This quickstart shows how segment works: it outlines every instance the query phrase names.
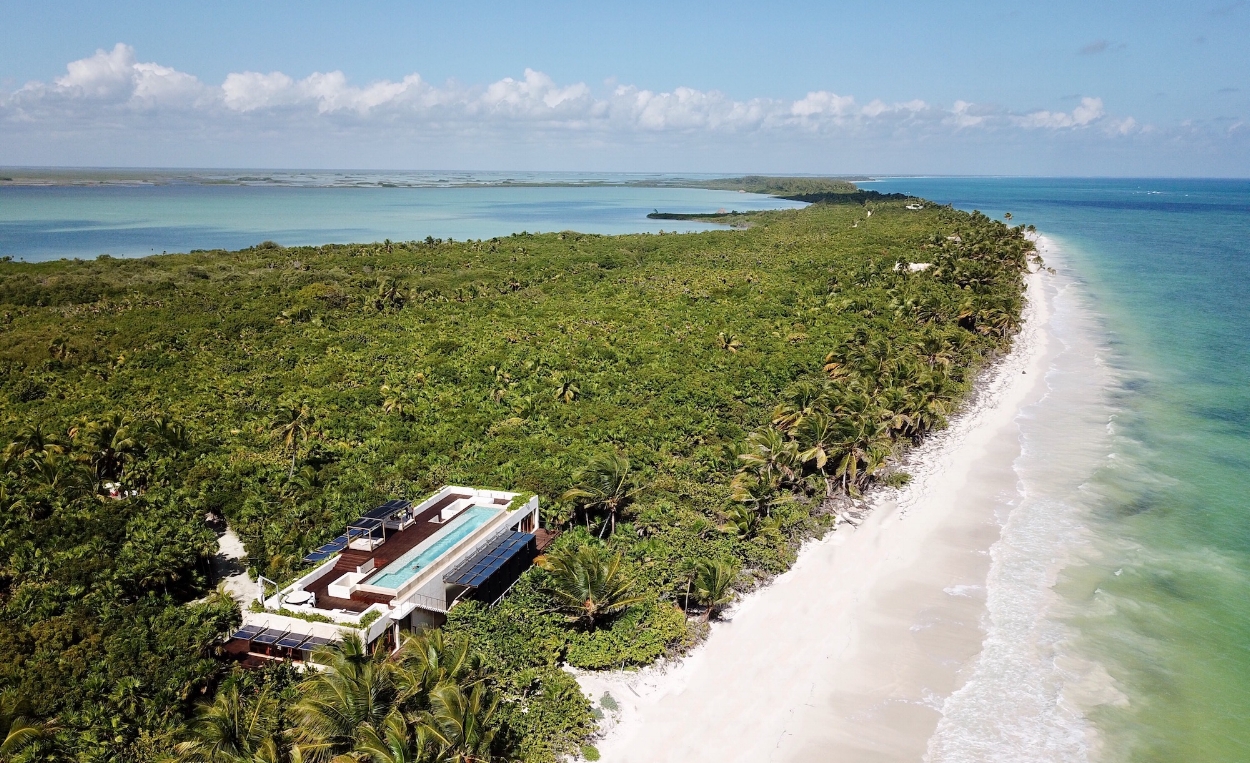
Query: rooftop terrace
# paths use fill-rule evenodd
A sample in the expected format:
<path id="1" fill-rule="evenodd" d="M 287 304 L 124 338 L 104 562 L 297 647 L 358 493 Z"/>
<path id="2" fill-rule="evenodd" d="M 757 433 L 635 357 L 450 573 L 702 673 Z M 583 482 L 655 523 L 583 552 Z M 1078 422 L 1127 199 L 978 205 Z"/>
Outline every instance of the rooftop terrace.
<path id="1" fill-rule="evenodd" d="M 387 502 L 348 524 L 348 531 L 304 559 L 314 568 L 274 594 L 258 584 L 264 612 L 244 612 L 244 624 L 231 642 L 232 651 L 258 658 L 286 658 L 305 653 L 291 643 L 300 638 L 337 638 L 345 627 L 362 631 L 367 643 L 388 634 L 398 644 L 400 629 L 439 625 L 447 612 L 459 599 L 470 596 L 492 602 L 506 591 L 552 536 L 539 529 L 537 497 L 519 504 L 514 493 L 449 486 L 415 506 L 402 498 Z"/>

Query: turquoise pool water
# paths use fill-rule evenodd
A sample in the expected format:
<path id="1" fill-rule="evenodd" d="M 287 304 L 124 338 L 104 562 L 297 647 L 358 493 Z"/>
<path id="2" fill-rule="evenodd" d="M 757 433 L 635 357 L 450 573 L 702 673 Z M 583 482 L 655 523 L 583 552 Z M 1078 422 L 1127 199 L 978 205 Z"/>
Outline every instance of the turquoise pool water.
<path id="1" fill-rule="evenodd" d="M 500 513 L 500 509 L 484 506 L 472 506 L 453 518 L 448 525 L 425 541 L 382 569 L 378 574 L 363 582 L 367 585 L 396 590 L 423 569 L 438 559 L 456 544 Z"/>

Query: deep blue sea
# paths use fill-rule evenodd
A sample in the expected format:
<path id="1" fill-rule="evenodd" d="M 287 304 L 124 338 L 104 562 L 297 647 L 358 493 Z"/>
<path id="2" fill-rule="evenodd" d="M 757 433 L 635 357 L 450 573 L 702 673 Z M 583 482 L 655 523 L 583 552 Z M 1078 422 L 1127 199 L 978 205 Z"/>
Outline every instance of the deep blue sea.
<path id="1" fill-rule="evenodd" d="M 1048 585 L 1055 595 L 1044 618 L 1025 638 L 1037 638 L 1038 691 L 1051 699 L 1048 726 L 1020 724 L 1022 746 L 1014 760 L 1094 760 L 1179 762 L 1250 761 L 1250 182 L 1218 180 L 974 179 L 902 178 L 862 184 L 863 188 L 910 193 L 1001 219 L 1010 212 L 1015 224 L 1033 224 L 1059 246 L 1049 263 L 1068 284 L 1060 300 L 1079 311 L 1056 329 L 1085 369 L 1053 394 L 1064 395 L 1064 409 L 1048 413 L 1067 428 L 1047 441 L 1037 421 L 1024 422 L 1026 453 L 1017 466 L 1023 493 L 1052 498 L 1048 542 L 1032 545 L 1059 569 Z M 1008 760 L 985 752 L 992 747 L 967 747 L 965 760 Z M 1062 495 L 1059 486 L 1074 476 L 1072 488 Z M 1029 445 L 1048 441 L 1043 453 Z"/>

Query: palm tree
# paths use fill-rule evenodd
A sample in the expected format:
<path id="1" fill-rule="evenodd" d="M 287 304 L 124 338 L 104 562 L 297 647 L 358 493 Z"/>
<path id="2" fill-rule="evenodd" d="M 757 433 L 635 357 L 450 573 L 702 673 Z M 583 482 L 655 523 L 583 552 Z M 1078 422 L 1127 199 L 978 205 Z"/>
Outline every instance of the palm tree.
<path id="1" fill-rule="evenodd" d="M 275 416 L 272 427 L 281 439 L 284 446 L 291 451 L 291 464 L 288 479 L 294 476 L 297 456 L 300 444 L 309 438 L 312 415 L 306 403 L 299 406 L 285 407 L 281 408 Z"/>
<path id="2" fill-rule="evenodd" d="M 945 367 L 951 366 L 955 359 L 955 347 L 943 335 L 936 333 L 930 333 L 925 335 L 917 345 L 916 349 L 923 360 L 931 368 L 939 365 Z"/>
<path id="3" fill-rule="evenodd" d="M 797 382 L 787 389 L 774 414 L 773 423 L 782 430 L 790 430 L 805 417 L 828 406 L 832 388 L 828 382 L 818 382 L 804 379 Z"/>
<path id="4" fill-rule="evenodd" d="M 73 430 L 73 435 L 82 442 L 88 453 L 89 460 L 96 473 L 97 481 L 116 481 L 120 480 L 127 461 L 141 456 L 142 444 L 130 420 L 118 412 L 99 421 L 92 422 L 80 429 Z"/>
<path id="5" fill-rule="evenodd" d="M 517 382 L 512 379 L 511 373 L 499 366 L 492 365 L 483 371 L 490 379 L 491 391 L 490 396 L 493 401 L 500 402 L 508 395 L 512 388 L 516 386 Z"/>
<path id="6" fill-rule="evenodd" d="M 771 517 L 771 509 L 778 497 L 777 487 L 751 472 L 739 472 L 730 483 L 731 494 L 730 499 L 743 505 L 758 515 Z"/>
<path id="7" fill-rule="evenodd" d="M 842 455 L 834 475 L 843 478 L 843 488 L 849 492 L 857 492 L 863 478 L 869 477 L 884 461 L 891 449 L 892 445 L 885 425 L 868 417 L 853 417 L 841 427 L 841 440 L 837 446 Z"/>
<path id="8" fill-rule="evenodd" d="M 617 515 L 639 491 L 630 473 L 630 461 L 615 451 L 594 458 L 584 467 L 574 474 L 575 486 L 564 493 L 561 499 L 580 502 L 589 517 L 590 510 L 597 510 L 606 514 L 605 530 L 615 531 Z"/>
<path id="9" fill-rule="evenodd" d="M 323 667 L 302 684 L 302 698 L 291 710 L 299 722 L 298 745 L 307 759 L 314 761 L 328 760 L 351 752 L 360 740 L 362 729 L 367 726 L 375 730 L 383 728 L 387 718 L 396 708 L 397 695 L 392 677 L 393 665 L 385 659 L 384 650 L 369 651 L 358 633 L 350 633 L 340 642 L 321 649 L 316 654 L 316 659 Z"/>
<path id="10" fill-rule="evenodd" d="M 554 399 L 567 404 L 575 401 L 580 394 L 580 387 L 574 378 L 558 371 L 552 374 L 552 381 L 555 385 L 553 392 Z"/>
<path id="11" fill-rule="evenodd" d="M 743 470 L 753 473 L 761 482 L 773 487 L 778 486 L 784 482 L 792 482 L 796 475 L 796 469 L 800 463 L 798 448 L 796 444 L 787 440 L 779 430 L 771 427 L 753 432 L 747 438 L 746 449 L 739 457 Z"/>
<path id="12" fill-rule="evenodd" d="M 821 412 L 817 412 L 803 418 L 796 433 L 801 451 L 798 457 L 805 463 L 814 462 L 819 475 L 824 480 L 826 498 L 833 495 L 833 486 L 826 471 L 827 464 L 837 456 L 836 445 L 838 437 L 838 430 L 836 421 L 833 417 Z"/>
<path id="13" fill-rule="evenodd" d="M 30 708 L 27 702 L 10 687 L 0 691 L 0 759 L 9 760 L 44 736 L 46 729 L 44 725 L 35 721 L 29 717 Z"/>
<path id="14" fill-rule="evenodd" d="M 467 636 L 448 637 L 440 630 L 427 630 L 405 640 L 395 656 L 397 664 L 395 679 L 401 704 L 410 704 L 413 700 L 424 701 L 438 684 L 449 682 L 468 687 L 485 679 L 481 656 L 472 650 Z"/>
<path id="15" fill-rule="evenodd" d="M 388 278 L 384 278 L 379 282 L 378 297 L 375 303 L 376 308 L 380 311 L 389 307 L 398 310 L 402 309 L 406 301 L 403 291 L 403 285 L 397 281 Z"/>
<path id="16" fill-rule="evenodd" d="M 5 469 L 10 468 L 35 455 L 52 453 L 61 454 L 66 453 L 67 447 L 55 435 L 45 432 L 41 421 L 23 426 L 19 429 L 14 439 L 5 447 L 4 454 Z"/>
<path id="17" fill-rule="evenodd" d="M 555 597 L 557 609 L 565 613 L 572 622 L 584 623 L 588 629 L 593 629 L 596 623 L 617 614 L 645 598 L 632 593 L 633 582 L 622 569 L 623 556 L 591 542 L 577 549 L 564 548 L 541 557 L 535 562 L 551 575 L 546 590 Z"/>
<path id="18" fill-rule="evenodd" d="M 738 505 L 731 507 L 725 511 L 726 524 L 720 527 L 721 532 L 733 535 L 741 540 L 748 540 L 755 537 L 768 538 L 776 538 L 779 534 L 779 524 L 777 520 L 772 518 L 766 518 L 746 505 Z"/>
<path id="19" fill-rule="evenodd" d="M 431 693 L 431 710 L 423 716 L 423 726 L 432 742 L 438 749 L 438 761 L 448 763 L 488 763 L 494 759 L 490 750 L 496 734 L 494 716 L 499 704 L 499 698 L 483 684 L 475 685 L 466 691 L 454 683 L 443 683 Z"/>
<path id="20" fill-rule="evenodd" d="M 892 386 L 882 391 L 878 398 L 878 404 L 880 408 L 880 420 L 890 431 L 903 435 L 909 435 L 914 431 L 915 417 L 915 412 L 912 406 L 912 396 L 908 393 L 913 384 L 902 382 L 897 386 Z"/>
<path id="21" fill-rule="evenodd" d="M 174 752 L 177 760 L 189 763 L 239 763 L 258 759 L 261 755 L 278 752 L 265 749 L 278 747 L 273 737 L 277 724 L 277 701 L 269 696 L 267 687 L 251 702 L 242 696 L 237 683 L 232 682 L 217 693 L 212 703 L 203 706 L 190 725 L 192 739 L 175 745 Z"/>
<path id="22" fill-rule="evenodd" d="M 723 332 L 719 332 L 717 338 L 717 347 L 722 350 L 735 354 L 743 347 L 743 343 L 733 335 Z"/>
<path id="23" fill-rule="evenodd" d="M 303 499 L 311 496 L 323 486 L 319 473 L 312 467 L 306 465 L 289 479 L 284 491 L 291 497 Z"/>
<path id="24" fill-rule="evenodd" d="M 397 415 L 403 418 L 411 418 L 415 411 L 415 404 L 411 397 L 404 391 L 390 385 L 384 384 L 380 389 L 383 399 L 382 407 L 385 413 Z"/>
<path id="25" fill-rule="evenodd" d="M 158 415 L 152 419 L 148 426 L 149 437 L 158 444 L 177 452 L 188 450 L 193 444 L 193 439 L 183 424 L 172 419 L 165 415 Z"/>
<path id="26" fill-rule="evenodd" d="M 705 607 L 704 616 L 705 622 L 733 599 L 732 587 L 738 571 L 735 565 L 724 561 L 700 560 L 696 566 L 694 580 L 694 592 L 696 601 Z"/>
<path id="27" fill-rule="evenodd" d="M 71 354 L 71 350 L 68 347 L 65 338 L 57 338 L 50 343 L 49 348 L 50 357 L 55 360 L 67 360 Z"/>
<path id="28" fill-rule="evenodd" d="M 30 460 L 31 473 L 34 483 L 40 485 L 55 494 L 71 500 L 91 491 L 90 478 L 83 468 L 69 457 L 53 450 L 37 452 Z"/>
<path id="29" fill-rule="evenodd" d="M 400 712 L 392 712 L 385 720 L 379 730 L 367 725 L 362 726 L 357 744 L 354 750 L 356 759 L 369 761 L 373 763 L 421 763 L 429 760 L 424 753 L 428 744 L 427 740 L 429 735 L 425 725 L 419 724 L 412 728 Z"/>

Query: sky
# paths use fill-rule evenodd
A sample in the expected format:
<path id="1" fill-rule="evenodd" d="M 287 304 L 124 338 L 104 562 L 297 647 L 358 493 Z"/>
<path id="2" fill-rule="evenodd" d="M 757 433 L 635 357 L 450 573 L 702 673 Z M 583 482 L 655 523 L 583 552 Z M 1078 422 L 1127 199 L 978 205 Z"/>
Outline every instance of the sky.
<path id="1" fill-rule="evenodd" d="M 0 0 L 0 166 L 218 167 L 857 174 L 983 174 L 1250 177 L 1250 5 L 1244 0 L 1204 2 L 748 2 L 656 3 L 384 2 L 15 2 Z"/>

